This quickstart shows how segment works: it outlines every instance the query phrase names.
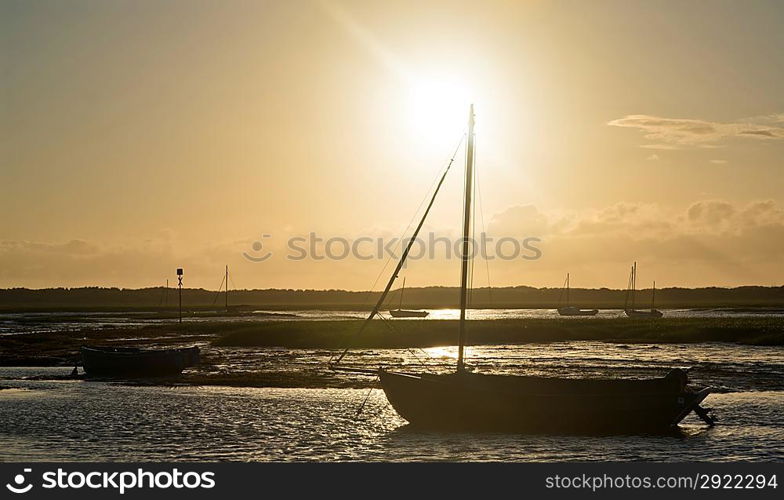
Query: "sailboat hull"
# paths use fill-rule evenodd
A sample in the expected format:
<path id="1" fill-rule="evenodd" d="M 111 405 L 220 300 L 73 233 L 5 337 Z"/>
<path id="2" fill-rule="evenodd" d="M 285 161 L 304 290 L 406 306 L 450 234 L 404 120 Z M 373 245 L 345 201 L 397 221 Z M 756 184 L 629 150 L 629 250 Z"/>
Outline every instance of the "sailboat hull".
<path id="1" fill-rule="evenodd" d="M 625 309 L 625 313 L 627 317 L 640 318 L 660 318 L 664 315 L 662 312 L 656 309 L 647 310 Z"/>
<path id="2" fill-rule="evenodd" d="M 598 309 L 582 309 L 572 306 L 567 306 L 565 307 L 558 307 L 557 312 L 562 316 L 594 316 L 598 313 Z"/>
<path id="3" fill-rule="evenodd" d="M 389 313 L 392 317 L 399 318 L 424 318 L 429 315 L 429 311 L 409 310 L 395 309 L 397 310 L 390 310 Z"/>
<path id="4" fill-rule="evenodd" d="M 399 415 L 415 426 L 430 429 L 477 430 L 569 433 L 592 432 L 626 433 L 631 432 L 666 432 L 675 426 L 708 395 L 708 388 L 698 392 L 687 389 L 685 373 L 677 369 L 665 378 L 641 381 L 631 380 L 612 380 L 562 379 L 472 374 L 467 372 L 445 375 L 417 375 L 382 371 L 380 375 L 381 384 L 388 399 Z"/>

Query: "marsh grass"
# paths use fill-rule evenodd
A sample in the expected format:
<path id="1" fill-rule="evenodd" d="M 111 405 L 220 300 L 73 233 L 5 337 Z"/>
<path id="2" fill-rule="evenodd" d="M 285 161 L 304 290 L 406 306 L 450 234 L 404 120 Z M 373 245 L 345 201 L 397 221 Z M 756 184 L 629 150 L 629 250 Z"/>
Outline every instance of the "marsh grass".
<path id="1" fill-rule="evenodd" d="M 538 342 L 571 341 L 602 341 L 632 343 L 668 343 L 731 342 L 756 345 L 784 345 L 784 318 L 665 318 L 656 320 L 619 318 L 601 319 L 553 319 L 480 320 L 468 322 L 468 345 L 514 344 Z M 348 346 L 359 348 L 394 348 L 447 346 L 456 344 L 458 320 L 402 321 L 374 321 L 358 336 L 360 322 L 356 320 L 337 320 L 333 321 L 295 321 L 246 324 L 229 324 L 219 337 L 212 342 L 215 346 L 257 347 L 318 348 L 336 349 Z"/>
<path id="2" fill-rule="evenodd" d="M 30 333 L 0 336 L 0 366 L 72 366 L 80 360 L 79 347 L 83 345 L 118 345 L 144 347 L 180 346 L 197 344 L 205 347 L 208 356 L 211 345 L 217 347 L 262 349 L 275 347 L 301 349 L 385 348 L 433 347 L 456 345 L 457 320 L 426 320 L 374 321 L 358 336 L 361 320 L 289 321 L 215 321 L 179 324 L 175 322 L 134 327 L 97 328 L 88 325 L 68 331 Z M 567 341 L 598 341 L 624 343 L 679 343 L 722 342 L 752 345 L 784 345 L 784 318 L 664 318 L 656 320 L 645 320 L 621 318 L 581 318 L 494 320 L 469 321 L 467 338 L 469 345 L 488 345 Z"/>

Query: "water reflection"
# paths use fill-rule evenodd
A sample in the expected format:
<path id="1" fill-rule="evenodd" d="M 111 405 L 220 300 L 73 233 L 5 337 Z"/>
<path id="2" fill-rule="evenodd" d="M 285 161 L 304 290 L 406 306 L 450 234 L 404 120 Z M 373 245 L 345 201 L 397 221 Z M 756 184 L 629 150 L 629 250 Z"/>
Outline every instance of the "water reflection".
<path id="1" fill-rule="evenodd" d="M 20 390 L 0 392 L 0 459 L 7 461 L 64 460 L 154 461 L 158 460 L 319 461 L 327 460 L 398 461 L 421 460 L 493 461 L 712 460 L 784 460 L 784 416 L 779 412 L 784 403 L 784 392 L 748 392 L 714 395 L 711 404 L 722 418 L 720 425 L 708 431 L 691 416 L 685 422 L 680 436 L 539 436 L 489 433 L 449 434 L 422 432 L 409 426 L 389 407 L 382 392 L 374 389 L 362 414 L 356 419 L 356 410 L 367 395 L 367 390 L 341 389 L 271 389 L 208 387 L 129 387 L 90 382 L 16 381 L 3 382 Z"/>
<path id="2" fill-rule="evenodd" d="M 171 323 L 171 318 L 166 319 L 154 312 L 60 312 L 54 313 L 40 312 L 38 313 L 0 313 L 0 335 L 31 333 L 78 331 L 84 328 L 108 328 L 139 327 L 147 325 Z M 363 319 L 368 315 L 368 311 L 338 311 L 313 309 L 315 310 L 294 310 L 285 312 L 264 310 L 253 311 L 239 315 L 227 315 L 223 316 L 207 311 L 200 315 L 188 316 L 182 319 L 185 323 L 250 321 L 267 322 L 271 321 Z M 662 309 L 665 318 L 726 318 L 781 317 L 784 311 L 778 310 L 744 310 L 720 309 Z M 468 319 L 473 320 L 502 319 L 576 319 L 559 316 L 555 309 L 475 309 L 468 311 Z M 429 309 L 429 316 L 423 319 L 399 318 L 394 321 L 423 321 L 450 319 L 459 319 L 460 309 Z M 581 320 L 594 319 L 621 318 L 625 317 L 622 309 L 603 309 L 595 316 L 577 318 Z"/>

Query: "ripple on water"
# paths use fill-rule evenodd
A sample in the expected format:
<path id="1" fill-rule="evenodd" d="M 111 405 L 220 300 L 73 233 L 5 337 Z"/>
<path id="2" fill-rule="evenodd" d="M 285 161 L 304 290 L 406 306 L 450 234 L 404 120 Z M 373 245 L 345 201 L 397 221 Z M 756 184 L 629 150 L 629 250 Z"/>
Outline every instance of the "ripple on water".
<path id="1" fill-rule="evenodd" d="M 784 460 L 784 392 L 744 392 L 712 395 L 708 401 L 722 420 L 719 426 L 707 430 L 691 417 L 683 424 L 683 437 L 639 436 L 592 437 L 588 436 L 536 436 L 515 434 L 418 432 L 412 429 L 389 407 L 382 392 L 374 389 L 360 418 L 354 416 L 367 391 L 350 389 L 298 389 L 195 387 L 134 387 L 85 382 L 11 381 L 6 385 L 30 391 L 0 391 L 0 459 L 7 461 L 65 460 L 89 461 L 227 460 L 242 461 L 376 461 L 441 460 L 464 461 L 576 461 L 637 460 L 675 461 L 696 460 Z"/>

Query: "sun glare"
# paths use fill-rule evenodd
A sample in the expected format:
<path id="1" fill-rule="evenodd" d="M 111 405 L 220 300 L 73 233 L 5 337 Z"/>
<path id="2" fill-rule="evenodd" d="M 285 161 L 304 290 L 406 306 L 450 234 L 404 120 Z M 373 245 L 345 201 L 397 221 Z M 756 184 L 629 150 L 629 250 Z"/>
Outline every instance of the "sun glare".
<path id="1" fill-rule="evenodd" d="M 468 109 L 473 97 L 470 88 L 465 82 L 455 78 L 423 78 L 414 81 L 409 90 L 409 107 L 407 114 L 411 121 L 413 133 L 424 140 L 440 143 L 444 141 L 448 142 L 458 139 L 461 133 L 465 131 L 467 123 Z"/>
<path id="2" fill-rule="evenodd" d="M 425 348 L 424 350 L 428 355 L 429 357 L 437 359 L 457 359 L 458 355 L 456 347 L 452 346 L 453 347 L 439 347 Z"/>

